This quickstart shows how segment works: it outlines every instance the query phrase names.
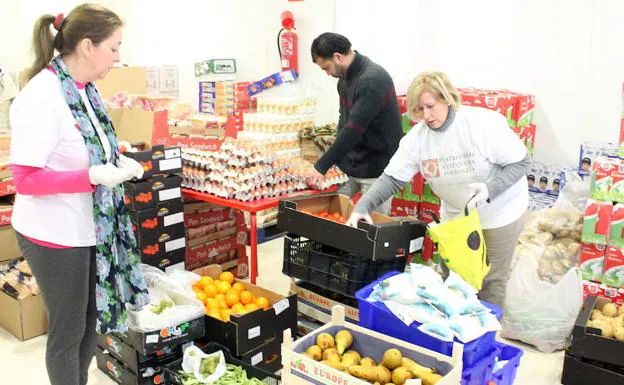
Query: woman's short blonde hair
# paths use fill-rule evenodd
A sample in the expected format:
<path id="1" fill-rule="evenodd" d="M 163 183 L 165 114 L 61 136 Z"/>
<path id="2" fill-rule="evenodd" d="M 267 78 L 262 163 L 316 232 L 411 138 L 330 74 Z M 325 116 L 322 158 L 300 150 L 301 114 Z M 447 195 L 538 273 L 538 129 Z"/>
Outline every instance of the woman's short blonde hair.
<path id="1" fill-rule="evenodd" d="M 446 75 L 439 71 L 434 71 L 430 72 L 424 72 L 418 75 L 409 86 L 407 93 L 408 116 L 415 121 L 419 121 L 423 119 L 422 112 L 419 108 L 419 103 L 420 97 L 423 92 L 430 92 L 440 100 L 452 106 L 456 109 L 461 105 L 461 97 L 456 89 L 451 83 Z"/>

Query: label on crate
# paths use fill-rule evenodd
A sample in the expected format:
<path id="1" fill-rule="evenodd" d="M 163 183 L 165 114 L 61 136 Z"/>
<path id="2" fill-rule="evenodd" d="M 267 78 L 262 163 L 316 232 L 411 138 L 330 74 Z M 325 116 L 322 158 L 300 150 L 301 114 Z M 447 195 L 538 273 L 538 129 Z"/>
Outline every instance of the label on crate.
<path id="1" fill-rule="evenodd" d="M 286 298 L 277 302 L 273 305 L 276 315 L 278 315 L 284 311 L 289 308 L 289 300 Z"/>
<path id="2" fill-rule="evenodd" d="M 409 252 L 410 253 L 412 253 L 423 248 L 424 238 L 425 237 L 419 237 L 421 238 L 414 239 L 410 241 Z"/>
<path id="3" fill-rule="evenodd" d="M 166 190 L 159 191 L 159 201 L 164 201 L 179 198 L 181 198 L 181 189 L 178 187 L 175 188 Z"/>
<path id="4" fill-rule="evenodd" d="M 260 336 L 261 334 L 261 328 L 262 327 L 259 326 L 249 329 L 248 334 L 248 339 L 251 340 Z"/>
<path id="5" fill-rule="evenodd" d="M 146 336 L 145 342 L 148 344 L 151 344 L 158 343 L 159 339 L 159 335 L 155 334 L 151 335 Z"/>
<path id="6" fill-rule="evenodd" d="M 176 169 L 180 169 L 182 167 L 182 163 L 181 158 L 174 158 L 172 159 L 168 159 L 159 161 L 159 169 L 160 171 L 164 171 Z"/>
<path id="7" fill-rule="evenodd" d="M 181 212 L 179 213 L 174 214 L 166 216 L 165 215 L 163 222 L 165 227 L 184 222 L 184 214 L 185 213 Z"/>
<path id="8" fill-rule="evenodd" d="M 422 385 L 422 380 L 420 379 L 408 379 L 407 381 L 406 379 L 405 385 Z"/>
<path id="9" fill-rule="evenodd" d="M 180 249 L 185 247 L 186 243 L 186 239 L 183 237 L 178 239 L 171 241 L 165 243 L 165 251 L 168 252 Z"/>
<path id="10" fill-rule="evenodd" d="M 165 158 L 167 159 L 176 158 L 180 158 L 181 156 L 181 152 L 180 148 L 172 148 L 174 149 L 169 149 L 165 150 Z"/>
<path id="11" fill-rule="evenodd" d="M 263 353 L 261 352 L 257 353 L 259 354 L 254 355 L 251 359 L 251 365 L 254 366 L 255 366 L 263 361 Z"/>

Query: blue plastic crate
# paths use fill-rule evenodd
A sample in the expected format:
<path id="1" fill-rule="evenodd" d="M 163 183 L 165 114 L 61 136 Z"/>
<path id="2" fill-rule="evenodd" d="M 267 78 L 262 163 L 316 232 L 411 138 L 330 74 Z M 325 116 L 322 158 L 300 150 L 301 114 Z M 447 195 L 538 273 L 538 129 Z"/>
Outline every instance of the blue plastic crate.
<path id="1" fill-rule="evenodd" d="M 461 385 L 483 385 L 488 383 L 492 378 L 492 370 L 497 358 L 501 353 L 495 345 L 486 356 L 478 361 L 473 365 L 468 367 L 464 366 L 462 373 L 462 378 Z"/>
<path id="2" fill-rule="evenodd" d="M 389 272 L 377 280 L 357 291 L 355 296 L 358 301 L 359 315 L 359 325 L 366 328 L 385 334 L 452 357 L 452 343 L 439 340 L 418 330 L 419 323 L 415 322 L 408 326 L 399 319 L 381 302 L 370 302 L 366 301 L 376 285 L 380 282 L 400 272 Z M 478 339 L 464 345 L 463 365 L 468 368 L 492 351 L 495 341 L 495 332 L 489 332 Z M 501 307 L 481 301 L 484 305 L 491 309 L 496 316 L 500 319 L 503 313 Z M 456 338 L 455 342 L 460 343 Z"/>
<path id="3" fill-rule="evenodd" d="M 493 374 L 491 381 L 496 385 L 513 385 L 521 359 L 524 353 L 522 349 L 509 345 L 498 342 L 496 342 L 495 346 L 500 352 L 498 356 L 498 360 L 505 360 L 510 361 L 501 369 Z"/>

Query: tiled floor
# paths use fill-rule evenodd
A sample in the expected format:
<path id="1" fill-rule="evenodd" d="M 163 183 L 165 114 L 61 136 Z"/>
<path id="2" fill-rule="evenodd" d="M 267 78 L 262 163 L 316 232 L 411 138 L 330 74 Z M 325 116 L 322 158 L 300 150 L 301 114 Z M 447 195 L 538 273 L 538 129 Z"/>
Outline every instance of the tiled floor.
<path id="1" fill-rule="evenodd" d="M 44 358 L 46 337 L 42 336 L 25 342 L 20 342 L 0 327 L 0 384 L 21 385 L 32 384 L 41 385 L 48 384 Z M 522 385 L 559 385 L 561 370 L 563 363 L 563 353 L 545 354 L 523 345 L 525 352 L 515 384 Z M 289 288 L 289 278 L 281 274 L 283 248 L 282 250 L 283 241 L 279 239 L 259 246 L 259 268 L 260 276 L 258 280 L 259 285 L 280 293 L 287 293 Z M 91 368 L 89 385 L 111 385 L 115 384 L 96 368 L 94 360 Z"/>

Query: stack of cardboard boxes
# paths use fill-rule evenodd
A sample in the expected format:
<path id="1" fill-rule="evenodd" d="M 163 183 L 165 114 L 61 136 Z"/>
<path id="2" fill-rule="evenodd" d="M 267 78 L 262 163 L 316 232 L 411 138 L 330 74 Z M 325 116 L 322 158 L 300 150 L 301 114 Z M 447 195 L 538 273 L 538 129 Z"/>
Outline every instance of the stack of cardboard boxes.
<path id="1" fill-rule="evenodd" d="M 220 81 L 199 81 L 199 90 L 198 111 L 202 113 L 206 113 L 218 115 L 231 115 L 236 111 L 254 110 L 256 106 L 256 101 L 250 97 L 247 88 L 250 83 L 246 82 Z"/>
<path id="2" fill-rule="evenodd" d="M 245 246 L 247 237 L 243 215 L 239 211 L 206 203 L 188 203 L 184 206 L 187 248 L 185 260 L 186 270 L 192 270 L 205 266 L 215 264 L 219 265 L 225 271 L 232 270 L 237 277 L 246 277 L 248 272 Z"/>
<path id="3" fill-rule="evenodd" d="M 138 161 L 144 167 L 144 174 L 142 180 L 128 182 L 124 183 L 125 193 L 125 204 L 130 211 L 134 231 L 142 262 L 163 269 L 179 268 L 184 269 L 184 260 L 186 244 L 184 234 L 184 211 L 181 196 L 181 179 L 180 175 L 182 165 L 180 147 L 168 148 L 155 145 L 152 149 L 133 153 L 129 152 L 125 155 Z"/>
<path id="4" fill-rule="evenodd" d="M 99 336 L 95 356 L 98 368 L 118 384 L 126 385 L 166 384 L 163 366 L 181 358 L 184 346 L 204 336 L 205 326 L 203 317 L 151 332 L 141 332 L 130 330 L 125 333 L 116 333 Z"/>

